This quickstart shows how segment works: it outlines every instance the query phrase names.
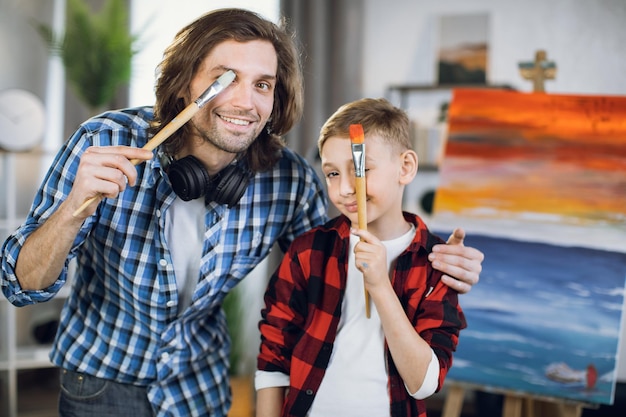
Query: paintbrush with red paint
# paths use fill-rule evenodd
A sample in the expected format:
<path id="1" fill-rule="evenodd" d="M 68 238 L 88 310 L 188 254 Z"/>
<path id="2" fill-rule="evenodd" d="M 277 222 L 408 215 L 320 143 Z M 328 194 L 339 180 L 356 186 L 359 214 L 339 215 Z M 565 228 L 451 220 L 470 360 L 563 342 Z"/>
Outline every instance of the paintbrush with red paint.
<path id="1" fill-rule="evenodd" d="M 365 161 L 365 153 L 364 132 L 361 124 L 351 124 L 349 129 L 350 133 L 351 145 L 356 177 L 355 182 L 357 204 L 358 226 L 360 230 L 367 230 L 366 194 Z M 370 298 L 366 289 L 365 291 L 365 307 L 367 319 L 370 317 Z"/>

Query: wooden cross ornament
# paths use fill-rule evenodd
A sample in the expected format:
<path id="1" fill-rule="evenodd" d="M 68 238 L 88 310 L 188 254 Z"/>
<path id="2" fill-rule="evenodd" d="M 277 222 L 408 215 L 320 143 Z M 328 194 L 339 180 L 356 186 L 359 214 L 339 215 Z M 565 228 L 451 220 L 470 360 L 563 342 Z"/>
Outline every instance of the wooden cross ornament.
<path id="1" fill-rule="evenodd" d="M 524 79 L 532 80 L 533 84 L 533 92 L 545 92 L 544 80 L 553 80 L 556 76 L 556 63 L 553 61 L 548 61 L 546 51 L 542 50 L 538 50 L 536 54 L 534 62 L 522 62 L 518 64 L 520 73 Z"/>

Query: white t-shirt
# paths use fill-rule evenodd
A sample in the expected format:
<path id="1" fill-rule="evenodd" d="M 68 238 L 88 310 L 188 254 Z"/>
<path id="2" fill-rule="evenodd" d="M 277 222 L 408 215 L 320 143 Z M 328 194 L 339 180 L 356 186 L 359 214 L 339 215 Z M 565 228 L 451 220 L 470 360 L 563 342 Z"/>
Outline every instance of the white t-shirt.
<path id="1" fill-rule="evenodd" d="M 178 310 L 179 314 L 190 304 L 192 296 L 198 282 L 200 265 L 205 229 L 205 216 L 206 210 L 203 198 L 185 201 L 177 197 L 168 210 L 165 221 L 165 228 L 166 240 L 169 247 L 176 276 L 178 292 Z"/>

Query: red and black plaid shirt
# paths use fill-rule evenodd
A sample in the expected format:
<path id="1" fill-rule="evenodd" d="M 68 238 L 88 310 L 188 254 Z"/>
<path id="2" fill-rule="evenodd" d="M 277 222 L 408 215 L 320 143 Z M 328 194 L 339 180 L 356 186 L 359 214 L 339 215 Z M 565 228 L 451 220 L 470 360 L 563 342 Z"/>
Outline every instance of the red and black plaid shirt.
<path id="1" fill-rule="evenodd" d="M 338 326 L 346 284 L 350 229 L 349 220 L 342 215 L 335 219 L 302 235 L 293 242 L 279 267 L 271 279 L 265 295 L 265 306 L 260 324 L 262 343 L 258 359 L 258 369 L 272 372 L 276 371 L 290 375 L 290 385 L 281 416 L 306 416 L 320 385 L 330 358 Z M 458 303 L 457 292 L 440 282 L 441 272 L 433 269 L 427 257 L 433 246 L 444 241 L 430 233 L 419 217 L 405 212 L 405 219 L 416 226 L 416 234 L 410 245 L 397 259 L 391 278 L 393 287 L 415 329 L 432 348 L 439 359 L 440 368 L 438 391 L 441 387 L 452 362 L 452 354 L 456 349 L 460 330 L 466 327 L 465 317 Z M 426 417 L 424 400 L 415 400 L 407 392 L 389 352 L 386 347 L 390 401 L 390 413 L 392 417 Z"/>

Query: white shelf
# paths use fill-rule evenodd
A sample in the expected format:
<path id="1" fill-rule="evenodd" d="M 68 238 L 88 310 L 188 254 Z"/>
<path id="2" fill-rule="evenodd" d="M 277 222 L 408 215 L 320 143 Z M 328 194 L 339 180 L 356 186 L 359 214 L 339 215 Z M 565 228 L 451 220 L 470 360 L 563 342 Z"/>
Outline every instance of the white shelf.
<path id="1" fill-rule="evenodd" d="M 49 358 L 49 353 L 51 349 L 52 345 L 46 345 L 42 346 L 22 346 L 16 348 L 16 354 L 14 360 L 0 360 L 0 371 L 32 369 L 53 367 Z"/>
<path id="2" fill-rule="evenodd" d="M 18 308 L 9 303 L 4 296 L 0 294 L 0 417 L 16 417 L 25 415 L 18 408 L 18 401 L 17 384 L 19 371 L 26 370 L 49 368 L 53 367 L 49 360 L 50 345 L 37 345 L 29 331 L 33 314 L 44 308 L 60 311 L 61 306 L 70 289 L 65 289 L 52 300 L 47 303 Z M 45 154 L 40 152 L 26 155 L 6 152 L 0 152 L 0 245 L 23 221 L 26 215 L 19 208 L 17 190 L 18 186 L 17 179 L 24 180 L 24 171 L 27 177 L 34 173 Z M 20 196 L 24 197 L 28 193 L 34 196 L 38 183 L 28 185 L 27 189 L 20 183 Z M 37 183 L 36 178 L 31 179 Z"/>
<path id="3" fill-rule="evenodd" d="M 24 369 L 43 368 L 52 367 L 49 357 L 49 353 L 51 349 L 51 345 L 45 345 L 41 346 L 27 346 L 17 347 L 16 354 L 15 369 Z"/>

